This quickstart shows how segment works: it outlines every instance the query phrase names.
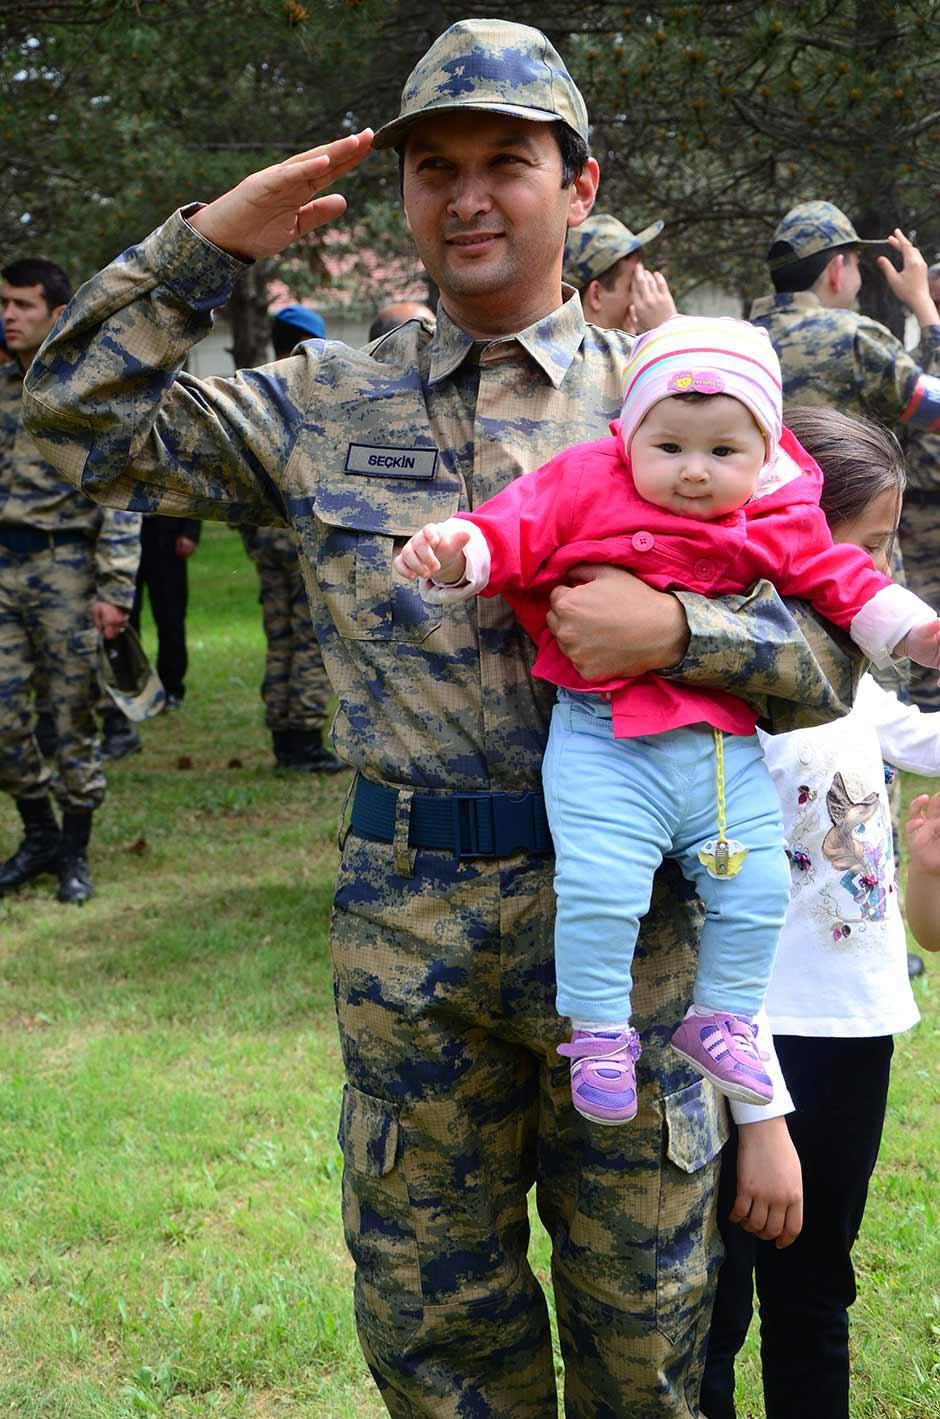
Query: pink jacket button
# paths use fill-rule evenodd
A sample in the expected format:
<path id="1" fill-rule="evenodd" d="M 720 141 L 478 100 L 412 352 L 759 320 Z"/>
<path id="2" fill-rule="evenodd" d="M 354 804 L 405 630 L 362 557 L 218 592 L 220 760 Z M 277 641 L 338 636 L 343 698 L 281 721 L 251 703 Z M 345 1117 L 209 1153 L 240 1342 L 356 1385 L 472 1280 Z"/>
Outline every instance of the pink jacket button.
<path id="1" fill-rule="evenodd" d="M 697 576 L 703 579 L 710 579 L 715 575 L 716 569 L 715 563 L 708 559 L 703 558 L 698 560 L 695 564 L 694 570 Z"/>
<path id="2" fill-rule="evenodd" d="M 645 552 L 650 550 L 654 545 L 654 538 L 652 534 L 647 531 L 637 531 L 632 536 L 631 540 L 633 548 L 640 552 Z"/>

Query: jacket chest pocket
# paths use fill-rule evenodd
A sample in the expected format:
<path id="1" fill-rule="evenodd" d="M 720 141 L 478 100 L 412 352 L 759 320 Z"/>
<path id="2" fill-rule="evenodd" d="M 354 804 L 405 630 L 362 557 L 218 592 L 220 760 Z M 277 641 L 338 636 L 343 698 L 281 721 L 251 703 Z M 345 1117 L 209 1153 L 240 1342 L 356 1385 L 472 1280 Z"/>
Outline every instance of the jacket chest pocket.
<path id="1" fill-rule="evenodd" d="M 322 481 L 317 496 L 314 524 L 317 545 L 314 560 L 318 585 L 339 634 L 347 639 L 420 643 L 442 623 L 443 609 L 423 602 L 415 584 L 398 577 L 393 568 L 393 560 L 408 538 L 428 522 L 442 521 L 457 511 L 460 493 L 456 484 L 410 484 L 404 479 L 381 481 L 370 477 L 363 488 L 348 481 Z"/>

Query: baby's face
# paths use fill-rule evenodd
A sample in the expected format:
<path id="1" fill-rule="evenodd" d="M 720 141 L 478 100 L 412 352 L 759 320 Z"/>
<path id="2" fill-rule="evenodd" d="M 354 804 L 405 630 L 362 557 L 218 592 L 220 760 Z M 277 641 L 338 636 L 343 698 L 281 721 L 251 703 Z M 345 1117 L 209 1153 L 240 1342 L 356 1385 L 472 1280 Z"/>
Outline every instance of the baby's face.
<path id="1" fill-rule="evenodd" d="M 699 399 L 669 397 L 654 404 L 636 431 L 629 451 L 635 484 L 640 495 L 653 504 L 688 517 L 711 521 L 743 506 L 754 493 L 757 478 L 767 458 L 763 434 L 745 405 L 730 396 L 718 394 Z"/>

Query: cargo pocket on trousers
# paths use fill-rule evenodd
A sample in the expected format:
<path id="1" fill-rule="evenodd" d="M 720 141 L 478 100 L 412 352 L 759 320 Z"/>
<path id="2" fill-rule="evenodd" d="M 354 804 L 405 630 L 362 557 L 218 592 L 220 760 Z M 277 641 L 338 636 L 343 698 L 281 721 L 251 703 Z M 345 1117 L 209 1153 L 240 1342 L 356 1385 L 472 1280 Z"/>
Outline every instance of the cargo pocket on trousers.
<path id="1" fill-rule="evenodd" d="M 698 1081 L 663 1099 L 665 1142 L 657 1233 L 656 1291 L 657 1328 L 674 1344 L 697 1318 L 708 1280 L 709 1261 L 717 1260 L 718 1236 L 712 1197 L 717 1183 L 717 1159 L 729 1133 L 725 1101 L 706 1081 Z"/>
<path id="2" fill-rule="evenodd" d="M 345 1085 L 338 1138 L 344 1157 L 343 1190 L 343 1219 L 346 1242 L 357 1269 L 357 1285 L 367 1291 L 366 1308 L 383 1326 L 393 1329 L 402 1343 L 420 1324 L 422 1312 L 419 1269 L 411 1206 L 400 1156 L 400 1125 L 397 1106 Z"/>

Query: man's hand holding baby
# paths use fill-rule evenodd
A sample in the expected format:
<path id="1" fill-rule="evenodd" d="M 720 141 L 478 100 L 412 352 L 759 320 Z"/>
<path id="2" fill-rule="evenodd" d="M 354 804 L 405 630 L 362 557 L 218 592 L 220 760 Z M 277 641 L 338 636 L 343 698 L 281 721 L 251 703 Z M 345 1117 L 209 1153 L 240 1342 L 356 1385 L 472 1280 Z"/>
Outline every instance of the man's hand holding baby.
<path id="1" fill-rule="evenodd" d="M 462 529 L 444 531 L 444 524 L 429 523 L 409 539 L 402 551 L 393 560 L 394 569 L 402 576 L 408 579 L 426 578 L 440 584 L 454 585 L 464 580 L 466 573 L 466 560 L 463 550 L 470 538 L 469 531 Z"/>

